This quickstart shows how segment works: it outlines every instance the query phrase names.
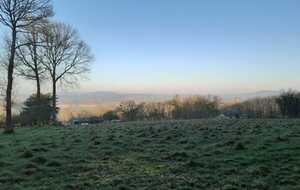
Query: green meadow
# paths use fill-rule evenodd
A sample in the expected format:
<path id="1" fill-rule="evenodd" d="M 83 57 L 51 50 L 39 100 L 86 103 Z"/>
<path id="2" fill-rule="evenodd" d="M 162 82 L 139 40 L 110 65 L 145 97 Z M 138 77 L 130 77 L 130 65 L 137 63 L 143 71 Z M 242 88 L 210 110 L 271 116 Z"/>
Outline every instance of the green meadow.
<path id="1" fill-rule="evenodd" d="M 238 190 L 242 189 L 261 190 L 300 190 L 300 120 L 234 120 L 199 120 L 177 121 L 143 122 L 104 124 L 95 126 L 63 127 L 23 128 L 16 129 L 15 134 L 0 134 L 0 190 L 58 190 L 62 189 L 71 190 L 87 190 L 91 189 L 112 190 L 128 190 L 132 189 L 147 190 L 165 190 L 174 189 L 185 190 L 198 189 L 221 190 Z"/>

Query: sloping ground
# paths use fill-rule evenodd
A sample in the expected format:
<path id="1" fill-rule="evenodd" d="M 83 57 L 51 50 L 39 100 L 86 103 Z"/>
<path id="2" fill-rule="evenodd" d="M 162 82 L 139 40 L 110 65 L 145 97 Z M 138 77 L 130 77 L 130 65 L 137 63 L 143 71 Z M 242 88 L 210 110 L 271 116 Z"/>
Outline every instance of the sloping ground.
<path id="1" fill-rule="evenodd" d="M 300 120 L 225 120 L 221 121 L 213 120 L 196 120 L 194 121 L 176 121 L 137 123 L 128 123 L 90 127 L 68 128 L 37 128 L 17 129 L 15 135 L 0 135 L 0 189 L 6 190 L 15 189 L 19 190 L 46 189 L 52 190 L 67 189 L 99 189 L 103 190 L 116 189 L 124 190 L 129 189 L 161 190 L 168 189 L 179 189 L 183 190 L 194 189 L 233 190 L 238 189 L 277 190 L 300 189 Z"/>

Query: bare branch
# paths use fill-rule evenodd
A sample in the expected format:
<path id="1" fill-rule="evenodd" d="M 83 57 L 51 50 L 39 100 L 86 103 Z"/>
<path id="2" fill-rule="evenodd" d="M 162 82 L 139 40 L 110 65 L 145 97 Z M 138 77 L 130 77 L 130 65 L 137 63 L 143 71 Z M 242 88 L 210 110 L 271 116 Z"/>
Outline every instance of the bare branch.
<path id="1" fill-rule="evenodd" d="M 88 72 L 90 64 L 93 58 L 91 55 L 90 50 L 86 43 L 80 41 L 76 31 L 69 26 L 61 23 L 52 23 L 43 33 L 43 37 L 42 41 L 45 41 L 44 55 L 44 59 L 43 63 L 52 76 L 55 81 L 58 81 L 64 78 L 72 77 L 76 76 L 77 77 Z"/>

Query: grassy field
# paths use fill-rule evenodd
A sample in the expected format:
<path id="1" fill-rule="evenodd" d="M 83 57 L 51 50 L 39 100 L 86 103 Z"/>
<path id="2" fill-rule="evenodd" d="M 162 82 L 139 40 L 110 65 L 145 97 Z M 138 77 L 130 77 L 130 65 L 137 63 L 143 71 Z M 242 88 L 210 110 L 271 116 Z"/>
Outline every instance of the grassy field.
<path id="1" fill-rule="evenodd" d="M 83 127 L 55 128 L 31 128 L 17 129 L 14 135 L 0 135 L 0 190 L 33 190 L 38 189 L 61 190 L 97 189 L 104 190 L 116 189 L 123 190 L 131 189 L 152 190 L 177 189 L 184 190 L 194 189 L 233 190 L 240 189 L 275 190 L 300 189 L 300 120 L 196 120 L 188 121 L 142 122 Z"/>

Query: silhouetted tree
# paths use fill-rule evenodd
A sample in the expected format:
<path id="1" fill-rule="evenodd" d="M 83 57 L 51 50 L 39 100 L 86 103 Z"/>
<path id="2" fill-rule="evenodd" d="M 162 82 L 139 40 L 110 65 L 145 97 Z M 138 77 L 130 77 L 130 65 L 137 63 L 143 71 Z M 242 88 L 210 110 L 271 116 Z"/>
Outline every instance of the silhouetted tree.
<path id="1" fill-rule="evenodd" d="M 172 111 L 172 117 L 173 119 L 177 119 L 181 117 L 183 112 L 182 107 L 182 101 L 180 96 L 179 95 L 175 95 L 177 96 L 174 96 L 172 100 L 170 102 L 171 106 L 172 105 L 174 109 Z"/>
<path id="2" fill-rule="evenodd" d="M 27 27 L 44 18 L 52 14 L 52 9 L 50 5 L 50 0 L 0 0 L 0 22 L 10 29 L 11 35 L 10 48 L 9 46 L 10 51 L 8 64 L 7 69 L 7 76 L 6 99 L 6 125 L 5 132 L 9 132 L 13 131 L 12 124 L 12 99 L 11 101 L 12 94 L 13 82 L 13 78 L 15 63 L 15 59 L 16 49 L 22 45 L 17 45 L 18 37 L 18 33 L 22 31 Z"/>
<path id="3" fill-rule="evenodd" d="M 20 40 L 23 45 L 24 43 L 24 46 L 22 46 L 18 49 L 17 50 L 16 54 L 17 60 L 20 64 L 17 68 L 17 72 L 20 76 L 25 78 L 26 79 L 35 81 L 36 85 L 36 95 L 37 99 L 39 99 L 41 95 L 41 82 L 45 77 L 45 69 L 41 63 L 40 60 L 42 59 L 41 50 L 43 47 L 43 45 L 40 39 L 41 28 L 44 27 L 43 23 L 41 22 L 39 23 L 33 24 L 32 26 L 28 27 L 27 32 L 22 35 Z"/>
<path id="4" fill-rule="evenodd" d="M 47 27 L 43 31 L 41 37 L 44 43 L 43 54 L 43 58 L 41 61 L 48 73 L 51 79 L 52 85 L 52 107 L 57 108 L 57 83 L 61 81 L 61 84 L 68 84 L 68 85 L 76 83 L 79 77 L 83 74 L 89 71 L 89 67 L 92 57 L 90 50 L 86 43 L 79 39 L 77 32 L 70 26 L 62 23 L 49 23 Z M 56 121 L 56 117 L 57 113 L 53 113 L 53 121 Z"/>
<path id="5" fill-rule="evenodd" d="M 138 113 L 139 109 L 139 106 L 134 102 L 136 101 L 125 101 L 120 104 L 119 109 L 122 114 L 123 119 L 127 121 L 132 121 L 137 120 Z"/>
<path id="6" fill-rule="evenodd" d="M 143 119 L 151 120 L 155 120 L 170 119 L 172 118 L 172 113 L 171 105 L 168 104 L 168 102 L 151 102 L 149 103 L 145 103 L 140 106 L 143 111 L 139 111 L 144 114 Z"/>
<path id="7" fill-rule="evenodd" d="M 286 92 L 283 92 L 276 100 L 279 106 L 281 112 L 284 117 L 286 117 L 295 118 L 299 116 L 300 112 L 300 93 L 295 92 L 295 91 L 290 90 Z"/>

